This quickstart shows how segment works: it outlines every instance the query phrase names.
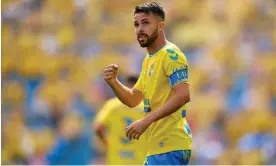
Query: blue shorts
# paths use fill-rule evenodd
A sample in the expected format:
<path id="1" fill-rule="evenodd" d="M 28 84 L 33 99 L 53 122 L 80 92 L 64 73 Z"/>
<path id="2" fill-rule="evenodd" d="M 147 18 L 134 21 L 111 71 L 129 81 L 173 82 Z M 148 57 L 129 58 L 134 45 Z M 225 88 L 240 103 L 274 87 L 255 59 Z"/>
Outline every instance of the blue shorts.
<path id="1" fill-rule="evenodd" d="M 191 150 L 177 150 L 179 151 L 174 151 L 161 154 L 154 155 L 148 156 L 146 160 L 145 165 L 188 165 L 191 155 Z"/>

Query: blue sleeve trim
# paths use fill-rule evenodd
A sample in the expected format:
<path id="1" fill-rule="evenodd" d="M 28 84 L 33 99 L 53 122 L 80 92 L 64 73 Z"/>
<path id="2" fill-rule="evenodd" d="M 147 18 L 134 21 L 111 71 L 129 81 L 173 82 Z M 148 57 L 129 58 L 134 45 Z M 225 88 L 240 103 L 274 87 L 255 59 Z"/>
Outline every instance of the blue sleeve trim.
<path id="1" fill-rule="evenodd" d="M 186 117 L 186 110 L 183 110 L 181 113 L 182 118 Z"/>
<path id="2" fill-rule="evenodd" d="M 149 107 L 144 107 L 144 112 L 150 112 L 151 110 L 151 108 Z"/>
<path id="3" fill-rule="evenodd" d="M 184 128 L 185 128 L 187 133 L 190 135 L 191 135 L 191 130 L 187 121 L 184 126 Z"/>
<path id="4" fill-rule="evenodd" d="M 187 68 L 185 69 L 181 69 L 173 72 L 173 74 L 169 76 L 169 82 L 171 87 L 172 87 L 178 83 L 183 81 L 187 81 L 188 79 L 188 73 Z"/>

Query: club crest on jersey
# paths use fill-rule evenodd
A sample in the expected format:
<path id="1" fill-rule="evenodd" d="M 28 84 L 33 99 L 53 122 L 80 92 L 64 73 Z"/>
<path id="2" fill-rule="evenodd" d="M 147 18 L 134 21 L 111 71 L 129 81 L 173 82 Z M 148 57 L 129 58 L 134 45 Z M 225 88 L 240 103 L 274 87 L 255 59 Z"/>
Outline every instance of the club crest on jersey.
<path id="1" fill-rule="evenodd" d="M 149 71 L 149 76 L 152 76 L 154 67 L 154 64 L 152 64 Z"/>

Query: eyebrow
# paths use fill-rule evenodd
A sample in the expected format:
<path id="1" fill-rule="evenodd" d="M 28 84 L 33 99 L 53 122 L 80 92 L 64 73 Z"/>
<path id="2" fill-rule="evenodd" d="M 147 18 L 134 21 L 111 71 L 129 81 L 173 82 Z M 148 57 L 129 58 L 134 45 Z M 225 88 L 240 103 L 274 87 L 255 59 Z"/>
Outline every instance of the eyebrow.
<path id="1" fill-rule="evenodd" d="M 141 22 L 144 21 L 149 21 L 149 19 L 142 19 Z M 137 23 L 139 21 L 134 21 L 134 23 Z"/>
<path id="2" fill-rule="evenodd" d="M 143 19 L 140 21 L 149 21 L 149 19 Z"/>

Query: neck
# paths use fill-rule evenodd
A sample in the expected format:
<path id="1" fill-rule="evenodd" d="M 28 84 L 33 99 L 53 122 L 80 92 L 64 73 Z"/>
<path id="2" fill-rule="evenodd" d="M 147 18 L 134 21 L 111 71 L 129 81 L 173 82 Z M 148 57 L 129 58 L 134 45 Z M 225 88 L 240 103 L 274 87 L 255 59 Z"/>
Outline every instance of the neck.
<path id="1" fill-rule="evenodd" d="M 165 36 L 164 34 L 160 35 L 159 35 L 157 39 L 148 47 L 147 48 L 148 53 L 151 54 L 155 53 L 156 51 L 164 45 L 165 45 L 166 41 Z"/>

